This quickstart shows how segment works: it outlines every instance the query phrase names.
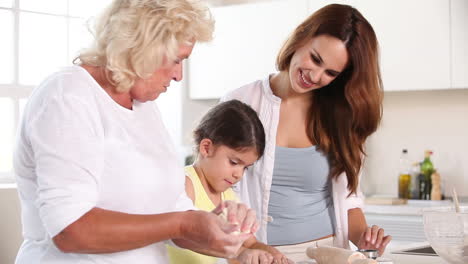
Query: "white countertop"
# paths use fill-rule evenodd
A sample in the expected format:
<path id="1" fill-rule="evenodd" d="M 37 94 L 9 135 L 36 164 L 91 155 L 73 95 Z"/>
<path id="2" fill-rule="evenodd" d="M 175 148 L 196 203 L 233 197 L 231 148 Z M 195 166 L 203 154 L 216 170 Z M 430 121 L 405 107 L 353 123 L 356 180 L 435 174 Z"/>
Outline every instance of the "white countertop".
<path id="1" fill-rule="evenodd" d="M 393 264 L 450 264 L 438 256 L 427 256 L 411 255 L 395 254 L 391 254 L 390 259 L 392 259 Z"/>
<path id="2" fill-rule="evenodd" d="M 422 210 L 426 208 L 435 207 L 452 206 L 453 204 L 451 200 L 436 201 L 420 200 L 408 200 L 408 203 L 403 205 L 372 205 L 366 204 L 363 211 L 367 214 L 378 214 L 399 215 L 422 215 Z"/>
<path id="3" fill-rule="evenodd" d="M 450 264 L 444 260 L 440 257 L 436 256 L 409 255 L 407 254 L 391 254 L 395 251 L 429 245 L 426 241 L 421 243 L 414 243 L 399 245 L 389 245 L 383 257 L 388 258 L 392 260 L 393 264 Z"/>

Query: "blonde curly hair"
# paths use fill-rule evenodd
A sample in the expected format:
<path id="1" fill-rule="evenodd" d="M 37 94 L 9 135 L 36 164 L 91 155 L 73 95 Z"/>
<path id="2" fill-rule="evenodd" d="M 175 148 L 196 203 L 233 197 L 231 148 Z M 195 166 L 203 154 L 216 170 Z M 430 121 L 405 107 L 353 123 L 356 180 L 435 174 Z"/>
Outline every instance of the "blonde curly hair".
<path id="1" fill-rule="evenodd" d="M 94 43 L 87 49 L 83 50 L 73 63 L 102 67 L 109 82 L 116 87 L 117 92 L 128 92 L 134 84 L 135 80 L 148 78 L 159 67 L 163 64 L 164 60 L 176 60 L 179 45 L 192 43 L 196 41 L 204 42 L 211 40 L 214 28 L 214 21 L 208 7 L 199 0 L 114 0 L 96 21 L 94 29 Z"/>

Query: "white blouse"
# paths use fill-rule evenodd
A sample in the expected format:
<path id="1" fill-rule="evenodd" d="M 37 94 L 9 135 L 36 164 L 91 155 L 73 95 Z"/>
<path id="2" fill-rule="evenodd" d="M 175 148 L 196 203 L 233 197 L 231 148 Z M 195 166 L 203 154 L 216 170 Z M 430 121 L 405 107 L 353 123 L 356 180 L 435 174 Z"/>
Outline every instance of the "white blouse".
<path id="1" fill-rule="evenodd" d="M 66 68 L 51 76 L 35 89 L 28 101 L 20 127 L 14 158 L 14 166 L 21 204 L 24 241 L 17 256 L 17 263 L 167 263 L 166 248 L 163 242 L 132 250 L 108 254 L 74 254 L 61 252 L 52 241 L 53 237 L 94 207 L 134 214 L 157 214 L 180 210 L 193 209 L 192 201 L 185 195 L 184 184 L 185 180 L 182 166 L 178 162 L 175 150 L 155 103 L 151 102 L 144 103 L 134 102 L 132 111 L 122 107 L 111 98 L 84 69 L 78 66 Z"/>

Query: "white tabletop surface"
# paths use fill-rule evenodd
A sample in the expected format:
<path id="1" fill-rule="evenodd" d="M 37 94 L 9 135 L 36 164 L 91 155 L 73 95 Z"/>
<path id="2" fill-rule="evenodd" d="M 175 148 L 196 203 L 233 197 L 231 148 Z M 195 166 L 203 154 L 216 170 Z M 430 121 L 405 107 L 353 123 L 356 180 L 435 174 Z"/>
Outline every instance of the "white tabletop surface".
<path id="1" fill-rule="evenodd" d="M 379 214 L 402 215 L 422 215 L 423 209 L 433 207 L 439 207 L 452 206 L 453 204 L 450 200 L 436 201 L 414 200 L 408 200 L 408 203 L 403 205 L 374 205 L 366 204 L 364 208 L 365 213 Z"/>
<path id="2" fill-rule="evenodd" d="M 426 241 L 421 243 L 414 243 L 394 245 L 389 245 L 383 257 L 388 258 L 392 260 L 393 264 L 450 264 L 438 256 L 423 256 L 419 255 L 397 254 L 393 254 L 392 252 L 400 250 L 408 249 L 423 246 L 429 245 Z"/>

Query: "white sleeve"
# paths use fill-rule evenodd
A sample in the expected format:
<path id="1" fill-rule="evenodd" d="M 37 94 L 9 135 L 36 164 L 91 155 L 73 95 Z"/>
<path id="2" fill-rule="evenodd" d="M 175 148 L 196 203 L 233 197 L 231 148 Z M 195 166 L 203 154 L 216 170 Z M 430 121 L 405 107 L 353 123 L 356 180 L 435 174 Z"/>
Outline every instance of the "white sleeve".
<path id="1" fill-rule="evenodd" d="M 198 210 L 194 205 L 192 200 L 189 198 L 184 190 L 180 195 L 177 201 L 175 211 L 183 211 L 194 210 Z M 171 239 L 163 241 L 165 244 L 176 248 L 180 248 L 178 245 L 175 244 L 172 239 Z M 184 249 L 185 248 L 181 248 L 182 249 Z"/>
<path id="2" fill-rule="evenodd" d="M 363 209 L 364 207 L 364 201 L 365 197 L 361 189 L 361 185 L 362 169 L 361 169 L 358 176 L 358 185 L 356 191 L 357 192 L 350 195 L 350 196 L 346 198 L 347 203 L 349 206 L 348 208 L 350 209 L 355 208 L 359 208 Z M 344 172 L 344 177 L 346 177 L 346 175 Z M 347 190 L 347 185 L 346 188 Z"/>
<path id="3" fill-rule="evenodd" d="M 28 138 L 34 153 L 35 167 L 37 178 L 37 193 L 38 197 L 36 203 L 39 209 L 40 217 L 49 235 L 53 237 L 94 207 L 98 199 L 98 185 L 103 166 L 103 139 L 101 126 L 99 122 L 97 109 L 73 97 L 52 98 L 42 110 L 34 116 L 27 127 Z"/>
<path id="4" fill-rule="evenodd" d="M 189 198 L 184 190 L 180 194 L 175 207 L 175 211 L 183 211 L 194 210 L 198 210 L 194 205 L 192 200 Z"/>
<path id="5" fill-rule="evenodd" d="M 237 91 L 241 89 L 239 88 L 232 90 L 225 94 L 221 97 L 219 103 L 225 102 L 228 101 L 235 99 L 240 99 L 236 97 L 236 94 L 240 92 Z"/>
<path id="6" fill-rule="evenodd" d="M 352 194 L 349 198 L 348 196 L 347 200 L 350 209 L 353 208 L 359 208 L 363 209 L 364 207 L 364 196 L 361 190 L 360 191 L 360 187 L 358 187 L 357 191 L 356 189 L 356 194 Z"/>

